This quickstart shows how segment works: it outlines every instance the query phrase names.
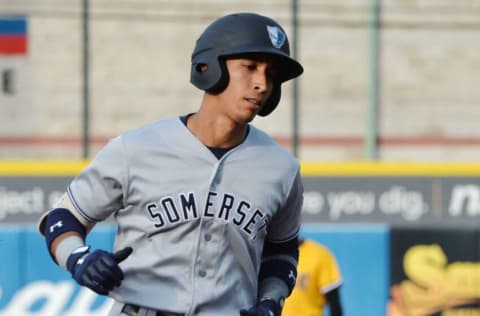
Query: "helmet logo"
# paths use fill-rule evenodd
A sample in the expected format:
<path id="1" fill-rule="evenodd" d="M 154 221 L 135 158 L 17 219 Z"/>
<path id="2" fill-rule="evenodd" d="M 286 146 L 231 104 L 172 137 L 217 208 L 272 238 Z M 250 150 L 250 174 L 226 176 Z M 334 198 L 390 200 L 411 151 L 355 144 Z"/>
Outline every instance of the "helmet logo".
<path id="1" fill-rule="evenodd" d="M 269 36 L 271 42 L 274 47 L 278 48 L 282 47 L 285 42 L 286 36 L 280 28 L 276 26 L 271 26 L 267 25 L 267 29 Z"/>

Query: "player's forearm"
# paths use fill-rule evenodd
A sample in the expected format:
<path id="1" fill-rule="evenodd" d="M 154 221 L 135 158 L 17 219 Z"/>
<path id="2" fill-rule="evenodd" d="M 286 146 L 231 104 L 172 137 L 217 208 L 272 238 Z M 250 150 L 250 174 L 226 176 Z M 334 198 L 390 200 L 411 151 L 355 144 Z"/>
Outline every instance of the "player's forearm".
<path id="1" fill-rule="evenodd" d="M 83 237 L 79 233 L 75 232 L 68 232 L 63 234 L 56 238 L 51 247 L 50 251 L 54 257 L 55 260 L 61 268 L 67 269 L 67 261 L 70 255 L 77 249 L 82 248 L 86 246 Z"/>
<path id="2" fill-rule="evenodd" d="M 72 213 L 68 208 L 55 208 L 43 216 L 39 225 L 39 231 L 45 238 L 48 250 L 53 260 L 59 265 L 64 268 L 66 268 L 67 259 L 74 250 L 85 246 L 85 238 L 87 233 L 87 229 Z"/>
<path id="3" fill-rule="evenodd" d="M 286 297 L 290 295 L 290 291 L 287 284 L 281 279 L 277 277 L 270 277 L 263 280 L 259 283 L 259 287 L 258 300 L 260 301 L 270 299 L 282 306 Z"/>
<path id="4" fill-rule="evenodd" d="M 281 243 L 274 243 L 266 242 L 264 246 L 264 250 L 262 258 L 262 263 L 260 268 L 259 285 L 259 300 L 266 299 L 271 299 L 282 305 L 285 298 L 289 296 L 294 286 L 296 277 L 296 269 L 298 257 L 298 238 L 293 239 L 293 240 Z"/>
<path id="5" fill-rule="evenodd" d="M 342 309 L 340 304 L 330 304 L 330 315 L 333 316 L 342 316 Z"/>
<path id="6" fill-rule="evenodd" d="M 43 214 L 40 219 L 38 225 L 38 229 L 40 234 L 45 237 L 47 243 L 47 247 L 54 261 L 64 268 L 66 268 L 66 261 L 69 256 L 74 250 L 86 245 L 84 242 L 86 234 L 93 228 L 94 223 L 90 222 L 84 218 L 77 212 L 67 192 L 65 192 L 59 200 L 55 204 L 53 209 Z"/>
<path id="7" fill-rule="evenodd" d="M 75 237 L 82 238 L 80 234 L 79 233 L 74 231 L 70 231 L 62 234 L 55 238 L 55 239 L 52 243 L 49 250 L 54 254 L 55 254 L 59 245 L 68 238 L 71 237 Z"/>
<path id="8" fill-rule="evenodd" d="M 328 303 L 330 311 L 330 315 L 333 316 L 342 316 L 342 308 L 340 300 L 339 288 L 333 290 L 326 294 L 326 296 Z"/>

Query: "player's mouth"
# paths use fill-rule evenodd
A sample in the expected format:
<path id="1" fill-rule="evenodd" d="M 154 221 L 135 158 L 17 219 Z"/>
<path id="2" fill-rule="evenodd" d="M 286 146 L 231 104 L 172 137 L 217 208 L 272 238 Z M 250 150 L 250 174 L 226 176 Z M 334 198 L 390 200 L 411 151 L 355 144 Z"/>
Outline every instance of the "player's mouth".
<path id="1" fill-rule="evenodd" d="M 254 105 L 257 107 L 260 107 L 262 105 L 262 101 L 261 99 L 253 98 L 245 98 L 245 100 Z"/>

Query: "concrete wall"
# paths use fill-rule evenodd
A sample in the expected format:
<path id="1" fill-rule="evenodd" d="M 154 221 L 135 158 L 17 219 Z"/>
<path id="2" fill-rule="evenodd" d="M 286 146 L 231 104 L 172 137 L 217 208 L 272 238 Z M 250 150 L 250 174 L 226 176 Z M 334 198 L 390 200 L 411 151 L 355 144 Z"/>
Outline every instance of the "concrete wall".
<path id="1" fill-rule="evenodd" d="M 420 1 L 380 0 L 382 30 L 380 34 L 379 74 L 380 78 L 379 108 L 380 160 L 417 160 L 464 161 L 473 160 L 480 152 L 480 127 L 478 123 L 480 91 L 476 86 L 480 78 L 480 3 L 471 1 L 438 0 Z M 201 93 L 189 84 L 189 61 L 194 42 L 205 26 L 217 16 L 236 11 L 254 11 L 274 17 L 291 33 L 290 0 L 249 1 L 129 1 L 91 0 L 91 65 L 91 133 L 93 140 L 92 154 L 110 137 L 128 129 L 165 117 L 196 111 Z M 27 56 L 0 56 L 0 70 L 13 69 L 15 73 L 16 94 L 11 96 L 0 93 L 0 159 L 62 158 L 73 159 L 81 157 L 82 113 L 82 43 L 81 0 L 59 1 L 0 0 L 0 16 L 18 14 L 27 16 L 29 48 Z M 300 24 L 298 57 L 305 67 L 305 72 L 299 81 L 301 106 L 300 133 L 305 142 L 300 151 L 300 158 L 307 160 L 360 160 L 366 158 L 362 139 L 367 133 L 367 111 L 370 95 L 368 1 L 300 1 Z M 279 139 L 286 147 L 292 131 L 291 84 L 285 84 L 280 107 L 269 118 L 258 118 L 254 123 Z"/>

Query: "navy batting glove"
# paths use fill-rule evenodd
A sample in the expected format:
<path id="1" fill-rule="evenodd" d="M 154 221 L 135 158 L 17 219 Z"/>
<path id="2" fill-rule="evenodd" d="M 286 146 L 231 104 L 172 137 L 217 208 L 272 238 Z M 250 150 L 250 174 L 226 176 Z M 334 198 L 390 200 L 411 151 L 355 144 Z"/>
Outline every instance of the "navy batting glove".
<path id="1" fill-rule="evenodd" d="M 281 309 L 279 305 L 275 301 L 271 300 L 265 300 L 258 303 L 254 306 L 247 310 L 241 310 L 240 312 L 240 316 L 280 316 L 281 312 Z"/>
<path id="2" fill-rule="evenodd" d="M 129 256 L 132 252 L 132 248 L 128 247 L 114 254 L 101 250 L 89 251 L 89 247 L 81 247 L 72 253 L 67 260 L 67 268 L 78 283 L 89 288 L 95 292 L 102 295 L 107 295 L 115 287 L 119 286 L 124 277 L 123 273 L 118 264 Z"/>

